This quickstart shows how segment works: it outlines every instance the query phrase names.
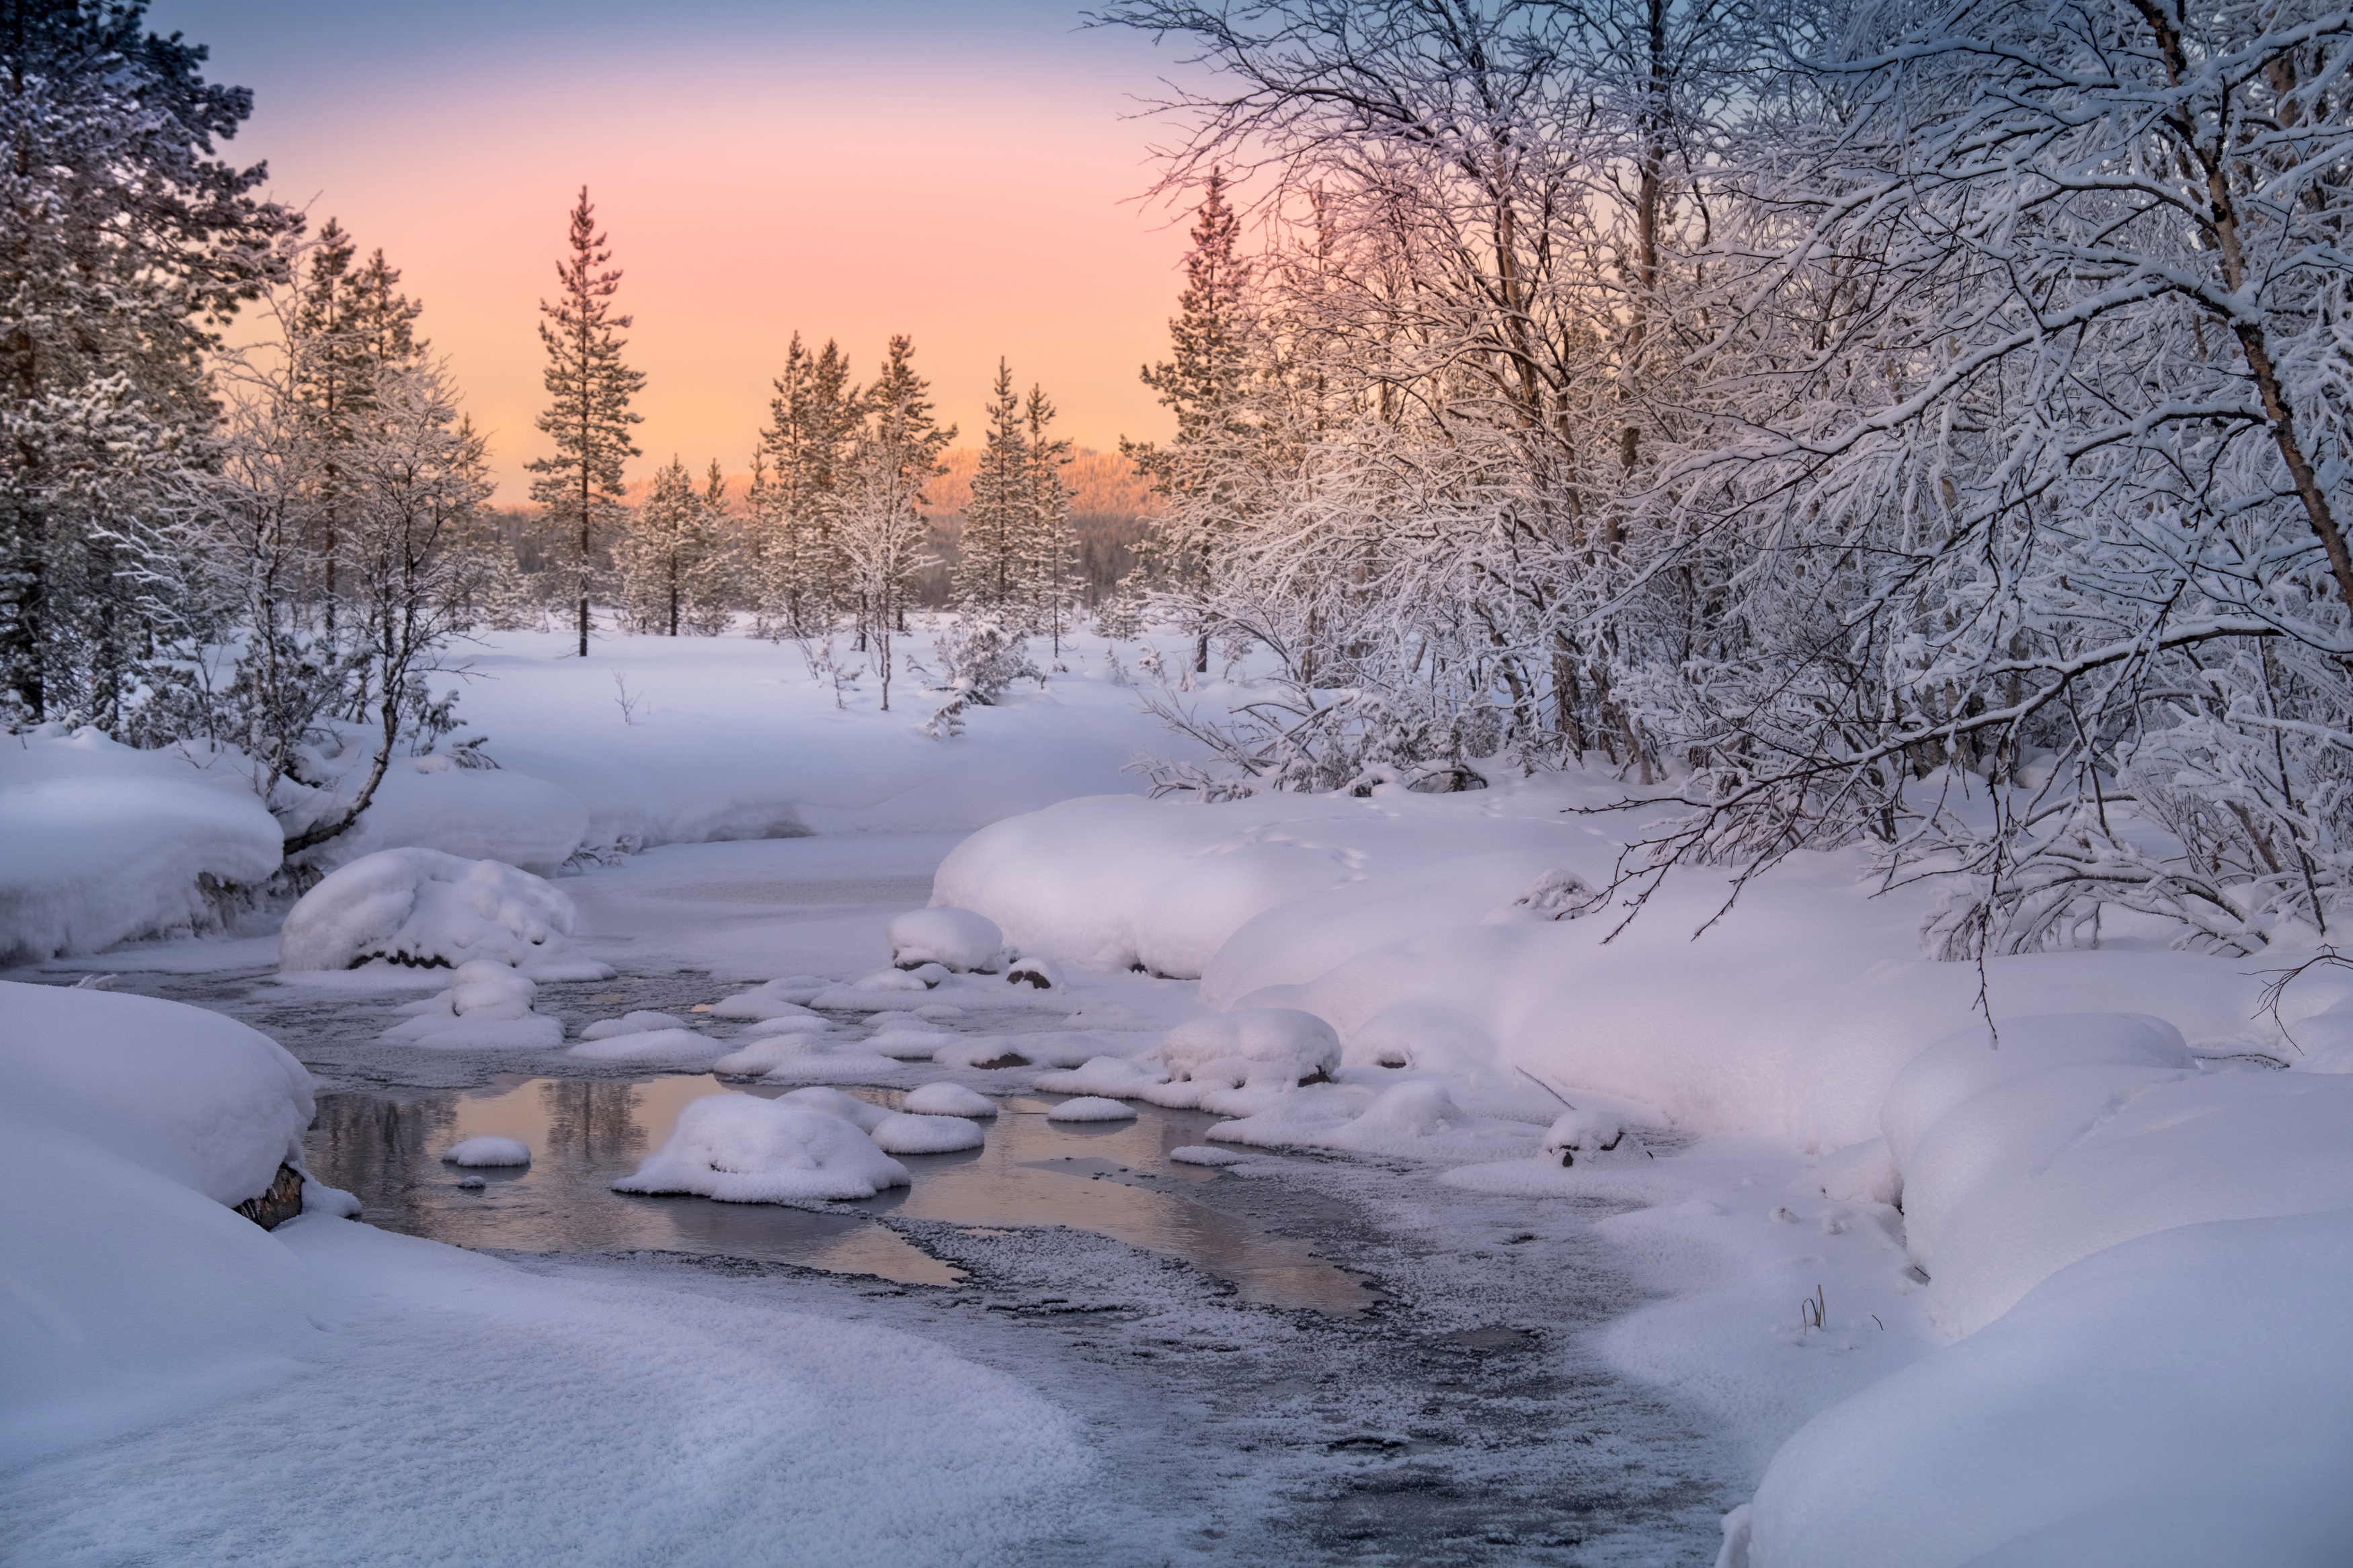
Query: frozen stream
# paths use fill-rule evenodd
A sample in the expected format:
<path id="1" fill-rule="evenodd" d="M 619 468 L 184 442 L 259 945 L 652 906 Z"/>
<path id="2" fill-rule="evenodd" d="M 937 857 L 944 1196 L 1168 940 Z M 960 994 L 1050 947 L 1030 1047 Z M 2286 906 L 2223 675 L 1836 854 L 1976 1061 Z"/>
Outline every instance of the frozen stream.
<path id="1" fill-rule="evenodd" d="M 988 1089 L 1003 1108 L 979 1152 L 908 1159 L 913 1188 L 828 1212 L 613 1194 L 607 1184 L 659 1144 L 683 1102 L 704 1093 L 779 1090 L 526 1053 L 426 1051 L 376 1040 L 403 995 L 275 984 L 265 943 L 195 943 L 108 958 L 122 989 L 171 996 L 247 1018 L 310 1065 L 322 1089 L 311 1157 L 322 1176 L 361 1194 L 375 1224 L 504 1255 L 528 1270 L 589 1285 L 649 1284 L 733 1303 L 888 1327 L 1017 1378 L 1082 1424 L 1096 1476 L 1007 1561 L 1083 1568 L 1110 1564 L 1710 1564 L 1722 1512 L 1746 1494 L 1748 1465 L 1672 1398 L 1621 1377 L 1591 1349 L 1592 1331 L 1641 1302 L 1620 1252 L 1593 1232 L 1601 1203 L 1502 1197 L 1440 1185 L 1437 1167 L 1404 1161 L 1261 1152 L 1222 1172 L 1171 1164 L 1166 1149 L 1200 1141 L 1209 1117 L 1144 1108 L 1135 1121 L 1091 1127 L 1048 1123 L 1024 1074 L 955 1072 L 915 1063 L 859 1091 L 886 1105 L 911 1085 L 947 1075 Z M 883 921 L 921 898 L 953 835 L 697 845 L 657 850 L 563 885 L 581 905 L 583 942 L 622 971 L 612 984 L 542 987 L 542 1005 L 575 1023 L 638 1006 L 684 1013 L 756 979 L 792 972 L 851 976 L 877 966 Z M 535 1164 L 467 1192 L 438 1152 L 477 1131 L 523 1137 Z M 1097 988 L 1144 1011 L 1189 1003 L 1189 985 L 1118 974 Z"/>

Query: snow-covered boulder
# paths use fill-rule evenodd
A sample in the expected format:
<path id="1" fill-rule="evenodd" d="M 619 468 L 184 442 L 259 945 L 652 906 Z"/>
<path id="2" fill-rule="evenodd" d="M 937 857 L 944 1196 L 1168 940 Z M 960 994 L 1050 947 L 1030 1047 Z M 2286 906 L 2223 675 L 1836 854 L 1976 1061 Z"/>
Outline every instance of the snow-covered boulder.
<path id="1" fill-rule="evenodd" d="M 0 1468 L 63 1447 L 94 1441 L 291 1375 L 316 1340 L 311 1287 L 283 1241 L 232 1208 L 269 1190 L 283 1163 L 301 1163 L 301 1139 L 313 1110 L 308 1073 L 285 1050 L 245 1025 L 195 1006 L 99 991 L 0 983 Z"/>
<path id="2" fill-rule="evenodd" d="M 1321 1018 L 1294 1008 L 1243 1008 L 1192 1019 L 1169 1031 L 1161 1045 L 1161 1056 L 1173 1081 L 1191 1079 L 1211 1064 L 1237 1060 L 1291 1069 L 1294 1082 L 1303 1082 L 1328 1076 L 1340 1066 L 1341 1047 L 1335 1030 Z"/>
<path id="3" fill-rule="evenodd" d="M 1013 984 L 1025 984 L 1036 990 L 1051 990 L 1062 988 L 1064 983 L 1060 968 L 1050 960 L 1033 956 L 1014 960 L 1006 970 L 1007 983 Z"/>
<path id="4" fill-rule="evenodd" d="M 441 1049 L 553 1049 L 562 1045 L 562 1023 L 533 1010 L 537 984 L 526 975 L 493 959 L 472 959 L 453 970 L 450 987 L 434 996 L 397 1008 L 406 1019 L 384 1032 L 383 1038 Z"/>
<path id="5" fill-rule="evenodd" d="M 902 1102 L 902 1109 L 910 1114 L 983 1119 L 995 1118 L 998 1113 L 997 1104 L 987 1097 L 962 1085 L 946 1080 L 923 1085 L 909 1092 Z"/>
<path id="6" fill-rule="evenodd" d="M 1104 1122 L 1132 1120 L 1138 1114 L 1132 1106 L 1121 1100 L 1103 1097 L 1082 1096 L 1059 1102 L 1049 1110 L 1047 1119 L 1050 1121 L 1074 1123 Z"/>
<path id="7" fill-rule="evenodd" d="M 615 1191 L 638 1193 L 689 1193 L 730 1203 L 787 1203 L 863 1199 L 909 1181 L 908 1172 L 849 1121 L 785 1100 L 770 1100 L 745 1094 L 720 1094 L 691 1101 L 682 1110 L 670 1140 L 634 1173 L 612 1183 Z"/>
<path id="8" fill-rule="evenodd" d="M 966 909 L 936 906 L 901 913 L 890 921 L 886 931 L 894 965 L 906 970 L 934 962 L 955 973 L 994 972 L 1003 959 L 1004 938 L 998 927 L 987 918 Z"/>
<path id="9" fill-rule="evenodd" d="M 712 1065 L 729 1049 L 726 1045 L 690 1028 L 668 1028 L 645 1030 L 593 1040 L 584 1039 L 564 1054 L 575 1059 L 682 1067 Z"/>
<path id="10" fill-rule="evenodd" d="M 1044 1091 L 1118 1099 L 1138 1096 L 1147 1088 L 1166 1082 L 1168 1075 L 1161 1068 L 1118 1057 L 1100 1056 L 1092 1058 L 1077 1068 L 1039 1073 L 1034 1086 Z"/>
<path id="11" fill-rule="evenodd" d="M 1633 1163 L 1649 1158 L 1649 1152 L 1623 1118 L 1606 1110 L 1592 1109 L 1570 1109 L 1556 1118 L 1546 1131 L 1542 1146 L 1542 1155 L 1564 1167 L 1587 1167 L 1618 1163 Z"/>
<path id="12" fill-rule="evenodd" d="M 765 1020 L 789 1016 L 814 1017 L 806 1005 L 833 984 L 817 976 L 798 975 L 776 979 L 721 1000 L 712 1008 L 713 1017 Z"/>
<path id="13" fill-rule="evenodd" d="M 517 1140 L 500 1136 L 485 1135 L 461 1141 L 441 1154 L 442 1162 L 464 1168 L 510 1168 L 529 1166 L 532 1157 L 528 1146 Z"/>
<path id="14" fill-rule="evenodd" d="M 895 1113 L 885 1115 L 869 1132 L 875 1144 L 886 1153 L 910 1155 L 958 1152 L 981 1147 L 986 1140 L 982 1128 L 975 1121 L 957 1116 Z"/>
<path id="15" fill-rule="evenodd" d="M 616 1018 L 591 1023 L 581 1030 L 579 1037 L 585 1041 L 596 1041 L 659 1029 L 683 1029 L 691 1026 L 687 1020 L 670 1014 L 649 1010 L 635 1010 Z"/>
<path id="16" fill-rule="evenodd" d="M 417 967 L 457 967 L 472 960 L 491 960 L 542 980 L 608 978 L 611 968 L 579 952 L 567 939 L 576 916 L 571 900 L 543 879 L 498 861 L 465 859 L 429 848 L 400 848 L 369 854 L 329 874 L 290 910 L 280 935 L 280 969 L 290 972 L 349 969 L 377 962 Z"/>

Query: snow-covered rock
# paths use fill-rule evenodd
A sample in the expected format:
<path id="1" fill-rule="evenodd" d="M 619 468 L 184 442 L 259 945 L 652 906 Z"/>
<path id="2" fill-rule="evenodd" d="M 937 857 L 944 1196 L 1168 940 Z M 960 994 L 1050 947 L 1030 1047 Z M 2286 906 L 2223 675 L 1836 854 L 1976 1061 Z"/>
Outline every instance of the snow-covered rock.
<path id="1" fill-rule="evenodd" d="M 727 1045 L 689 1028 L 667 1028 L 638 1031 L 593 1040 L 585 1039 L 567 1049 L 565 1055 L 576 1059 L 597 1061 L 620 1061 L 676 1066 L 698 1066 L 712 1064 L 729 1051 Z"/>
<path id="2" fill-rule="evenodd" d="M 464 1168 L 505 1168 L 528 1166 L 533 1159 L 528 1146 L 520 1141 L 501 1136 L 484 1135 L 462 1141 L 442 1152 L 441 1161 Z"/>
<path id="3" fill-rule="evenodd" d="M 589 1024 L 580 1031 L 580 1038 L 588 1042 L 659 1029 L 679 1029 L 690 1027 L 689 1021 L 670 1014 L 650 1010 L 639 1010 L 628 1013 L 617 1018 L 603 1020 Z"/>
<path id="4" fill-rule="evenodd" d="M 1060 968 L 1050 959 L 1030 956 L 1015 960 L 1006 967 L 1006 981 L 1012 984 L 1025 984 L 1037 991 L 1060 989 L 1065 984 Z"/>
<path id="5" fill-rule="evenodd" d="M 461 963 L 452 972 L 450 987 L 436 995 L 400 1006 L 405 1021 L 385 1030 L 382 1037 L 439 1049 L 554 1049 L 563 1043 L 561 1021 L 533 1012 L 536 984 L 530 977 L 493 959 L 476 959 Z"/>
<path id="6" fill-rule="evenodd" d="M 1616 1163 L 1630 1163 L 1649 1158 L 1649 1152 L 1623 1118 L 1606 1110 L 1592 1109 L 1569 1109 L 1556 1119 L 1545 1133 L 1541 1153 L 1564 1167 L 1585 1167 Z"/>
<path id="7" fill-rule="evenodd" d="M 1203 1074 L 1212 1064 L 1234 1061 L 1259 1063 L 1290 1071 L 1294 1082 L 1327 1076 L 1339 1068 L 1341 1052 L 1339 1039 L 1330 1024 L 1312 1014 L 1291 1008 L 1252 1006 L 1192 1019 L 1167 1032 L 1159 1049 L 1172 1080 L 1182 1081 Z"/>
<path id="8" fill-rule="evenodd" d="M 1203 1145 L 1186 1145 L 1171 1149 L 1166 1157 L 1173 1162 L 1204 1167 L 1220 1168 L 1242 1163 L 1250 1157 L 1239 1152 Z"/>
<path id="9" fill-rule="evenodd" d="M 318 1302 L 278 1232 L 266 1232 L 228 1206 L 263 1194 L 284 1162 L 301 1165 L 301 1140 L 313 1112 L 309 1075 L 288 1053 L 249 1027 L 210 1011 L 154 999 L 89 990 L 0 983 L 0 1467 L 111 1436 L 290 1375 L 313 1345 Z"/>
<path id="10" fill-rule="evenodd" d="M 901 913 L 892 919 L 886 931 L 894 965 L 905 970 L 934 962 L 955 973 L 994 972 L 1003 960 L 1004 938 L 997 924 L 986 917 L 965 909 L 935 906 Z"/>
<path id="11" fill-rule="evenodd" d="M 923 1085 L 910 1091 L 902 1101 L 902 1109 L 911 1114 L 982 1119 L 995 1118 L 998 1113 L 997 1104 L 987 1096 L 957 1083 L 944 1080 Z"/>
<path id="12" fill-rule="evenodd" d="M 600 979 L 611 976 L 611 967 L 580 953 L 567 939 L 576 916 L 571 899 L 537 876 L 496 861 L 464 859 L 429 848 L 397 848 L 372 853 L 330 873 L 290 910 L 280 935 L 280 969 L 292 972 L 349 969 L 378 962 L 426 967 L 454 967 L 480 959 L 503 963 L 536 979 Z"/>
<path id="13" fill-rule="evenodd" d="M 612 1184 L 620 1192 L 695 1194 L 727 1202 L 785 1203 L 863 1199 L 909 1181 L 908 1173 L 850 1121 L 785 1099 L 770 1100 L 745 1094 L 719 1094 L 694 1100 L 682 1110 L 669 1142 L 633 1173 Z"/>
<path id="14" fill-rule="evenodd" d="M 814 1016 L 805 1005 L 834 984 L 817 976 L 798 975 L 776 979 L 721 1000 L 712 1007 L 712 1016 L 723 1018 L 744 1018 L 762 1021 L 788 1016 Z"/>
<path id="15" fill-rule="evenodd" d="M 876 1146 L 887 1153 L 913 1155 L 956 1152 L 980 1147 L 986 1142 L 983 1131 L 976 1121 L 947 1114 L 887 1114 L 869 1131 Z"/>
<path id="16" fill-rule="evenodd" d="M 1121 1100 L 1103 1097 L 1082 1096 L 1059 1102 L 1048 1111 L 1048 1121 L 1059 1122 L 1102 1122 L 1132 1120 L 1138 1114 L 1133 1107 Z"/>
<path id="17" fill-rule="evenodd" d="M 1167 1081 L 1167 1073 L 1158 1067 L 1120 1057 L 1100 1056 L 1092 1058 L 1076 1068 L 1056 1070 L 1039 1074 L 1034 1086 L 1044 1091 L 1118 1099 L 1138 1096 L 1147 1088 Z"/>

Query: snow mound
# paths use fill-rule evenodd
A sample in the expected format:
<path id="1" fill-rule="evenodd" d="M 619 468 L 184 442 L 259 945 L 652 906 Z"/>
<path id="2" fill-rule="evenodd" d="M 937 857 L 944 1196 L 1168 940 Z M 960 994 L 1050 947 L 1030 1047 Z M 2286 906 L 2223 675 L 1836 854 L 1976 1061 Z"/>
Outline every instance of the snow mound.
<path id="1" fill-rule="evenodd" d="M 791 1059 L 822 1054 L 822 1047 L 806 1033 L 796 1032 L 751 1039 L 712 1062 L 713 1072 L 733 1077 L 759 1078 Z"/>
<path id="2" fill-rule="evenodd" d="M 726 1046 L 690 1028 L 667 1028 L 640 1031 L 575 1044 L 565 1054 L 570 1058 L 594 1061 L 619 1061 L 677 1065 L 705 1065 L 714 1063 L 726 1050 Z"/>
<path id="3" fill-rule="evenodd" d="M 805 1005 L 835 984 L 818 977 L 803 975 L 776 979 L 715 1003 L 712 1009 L 712 1016 L 765 1021 L 786 1016 L 814 1016 Z"/>
<path id="4" fill-rule="evenodd" d="M 276 1233 L 268 1233 L 227 1206 L 262 1194 L 285 1162 L 296 1163 L 313 1107 L 308 1074 L 287 1052 L 247 1026 L 205 1010 L 153 998 L 0 982 L 0 1468 L 67 1447 L 97 1441 L 292 1374 L 315 1341 L 313 1292 Z"/>
<path id="5" fill-rule="evenodd" d="M 95 952 L 130 940 L 182 935 L 218 928 L 224 916 L 221 889 L 260 883 L 279 868 L 284 832 L 253 796 L 164 777 L 80 777 L 0 787 L 0 964 L 38 962 L 62 954 Z"/>
<path id="6" fill-rule="evenodd" d="M 690 1027 L 688 1020 L 659 1011 L 641 1010 L 628 1013 L 619 1017 L 591 1023 L 580 1031 L 580 1039 L 592 1041 L 659 1029 L 678 1029 Z"/>
<path id="7" fill-rule="evenodd" d="M 532 1161 L 531 1152 L 524 1143 L 510 1138 L 485 1135 L 465 1140 L 447 1150 L 441 1156 L 442 1162 L 466 1168 L 501 1168 L 528 1166 Z"/>
<path id="8" fill-rule="evenodd" d="M 960 1117 L 934 1114 L 888 1114 L 869 1131 L 876 1146 L 887 1153 L 911 1155 L 956 1152 L 981 1147 L 985 1141 L 983 1130 L 976 1121 Z"/>
<path id="9" fill-rule="evenodd" d="M 1417 1079 L 1395 1083 L 1375 1093 L 1358 1086 L 1313 1085 L 1262 1095 L 1245 1116 L 1212 1126 L 1205 1136 L 1217 1141 L 1270 1147 L 1311 1147 L 1419 1159 L 1493 1158 L 1500 1154 L 1532 1152 L 1538 1142 L 1537 1129 L 1528 1124 L 1482 1118 L 1462 1109 L 1441 1082 Z M 1216 1110 L 1220 1097 L 1205 1097 L 1205 1107 Z"/>
<path id="10" fill-rule="evenodd" d="M 654 1194 L 686 1193 L 737 1203 L 792 1203 L 863 1199 L 909 1181 L 907 1171 L 849 1121 L 806 1106 L 740 1094 L 718 1094 L 692 1101 L 682 1110 L 670 1140 L 634 1173 L 612 1183 L 615 1191 Z"/>
<path id="11" fill-rule="evenodd" d="M 1093 1096 L 1083 1096 L 1059 1102 L 1048 1111 L 1048 1121 L 1059 1122 L 1102 1122 L 1132 1120 L 1138 1114 L 1134 1108 L 1121 1100 Z"/>
<path id="12" fill-rule="evenodd" d="M 747 1039 L 776 1036 L 822 1034 L 831 1027 L 830 1023 L 820 1016 L 803 1009 L 797 1009 L 794 1013 L 774 1016 L 753 1023 L 741 1031 L 740 1037 Z"/>
<path id="13" fill-rule="evenodd" d="M 1014 961 L 1006 970 L 1006 980 L 1010 984 L 1026 984 L 1036 990 L 1050 990 L 1061 988 L 1065 984 L 1060 967 L 1050 960 L 1039 957 L 1026 957 Z"/>
<path id="14" fill-rule="evenodd" d="M 866 1048 L 884 1057 L 905 1060 L 931 1060 L 944 1039 L 950 1037 L 944 1031 L 925 1027 L 918 1028 L 902 1025 L 880 1031 L 863 1043 Z"/>
<path id="15" fill-rule="evenodd" d="M 994 1100 L 965 1086 L 948 1081 L 939 1081 L 923 1085 L 910 1091 L 902 1103 L 906 1112 L 920 1115 L 988 1119 L 998 1115 L 998 1108 Z"/>
<path id="16" fill-rule="evenodd" d="M 966 909 L 935 906 L 902 913 L 892 918 L 885 931 L 894 965 L 906 970 L 934 962 L 956 973 L 994 972 L 1003 959 L 1004 937 L 995 921 Z"/>
<path id="17" fill-rule="evenodd" d="M 870 1132 L 893 1114 L 881 1106 L 838 1089 L 825 1087 L 810 1087 L 791 1091 L 781 1097 L 781 1102 L 820 1112 L 849 1122 L 862 1131 Z"/>
<path id="18" fill-rule="evenodd" d="M 1555 1120 L 1545 1134 L 1541 1149 L 1543 1155 L 1565 1168 L 1633 1163 L 1651 1156 L 1622 1117 L 1597 1109 L 1571 1109 Z"/>
<path id="19" fill-rule="evenodd" d="M 478 959 L 499 962 L 537 979 L 604 979 L 614 973 L 610 967 L 579 953 L 567 940 L 576 914 L 570 899 L 539 877 L 497 861 L 466 859 L 427 848 L 399 848 L 371 853 L 332 872 L 301 899 L 288 915 L 280 935 L 280 967 L 287 971 L 344 970 L 376 962 L 427 967 L 455 967 Z"/>
<path id="20" fill-rule="evenodd" d="M 1238 1152 L 1200 1145 L 1186 1145 L 1170 1150 L 1166 1157 L 1172 1162 L 1207 1167 L 1226 1167 L 1242 1163 L 1250 1157 Z"/>
<path id="21" fill-rule="evenodd" d="M 836 1083 L 864 1084 L 901 1068 L 900 1062 L 868 1052 L 818 1050 L 786 1055 L 761 1076 L 761 1082 L 774 1084 L 828 1084 Z"/>
<path id="22" fill-rule="evenodd" d="M 1884 1138 L 1868 1140 L 1822 1156 L 1814 1170 L 1816 1186 L 1825 1196 L 1844 1201 L 1894 1205 L 1902 1198 L 1903 1182 Z"/>
<path id="23" fill-rule="evenodd" d="M 1290 1070 L 1294 1082 L 1334 1073 L 1340 1065 L 1341 1048 L 1337 1035 L 1327 1022 L 1310 1013 L 1282 1007 L 1251 1007 L 1191 1019 L 1169 1031 L 1161 1045 L 1161 1055 L 1174 1081 L 1191 1079 L 1211 1064 L 1235 1060 L 1268 1064 Z"/>
<path id="24" fill-rule="evenodd" d="M 1147 1088 L 1167 1081 L 1164 1069 L 1120 1057 L 1099 1056 L 1091 1058 L 1079 1068 L 1040 1073 L 1035 1080 L 1035 1088 L 1050 1092 L 1124 1099 L 1138 1096 Z"/>
<path id="25" fill-rule="evenodd" d="M 406 1020 L 386 1030 L 381 1037 L 440 1049 L 480 1048 L 554 1049 L 563 1043 L 562 1023 L 532 1010 L 537 986 L 530 977 L 494 960 L 476 959 L 457 966 L 449 987 L 437 995 L 397 1008 Z"/>
<path id="26" fill-rule="evenodd" d="M 916 973 L 892 969 L 874 973 L 849 984 L 830 986 L 808 999 L 812 1006 L 832 1010 L 875 1012 L 899 1009 L 909 998 L 909 994 L 922 994 L 929 988 Z"/>

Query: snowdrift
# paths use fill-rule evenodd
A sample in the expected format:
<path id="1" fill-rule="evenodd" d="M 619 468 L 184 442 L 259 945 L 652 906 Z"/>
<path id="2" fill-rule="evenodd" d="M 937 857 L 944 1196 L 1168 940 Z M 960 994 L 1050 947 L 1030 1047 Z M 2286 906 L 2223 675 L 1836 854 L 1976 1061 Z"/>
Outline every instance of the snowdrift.
<path id="1" fill-rule="evenodd" d="M 683 1109 L 668 1142 L 633 1174 L 612 1183 L 616 1191 L 649 1194 L 689 1193 L 735 1203 L 796 1203 L 870 1198 L 888 1187 L 908 1184 L 909 1173 L 851 1121 L 802 1105 L 738 1094 L 720 1094 L 695 1100 Z"/>
<path id="2" fill-rule="evenodd" d="M 248 1026 L 193 1006 L 102 992 L 0 983 L 0 1467 L 123 1431 L 290 1373 L 314 1337 L 312 1292 L 281 1241 L 228 1206 L 263 1194 L 284 1161 L 300 1164 L 300 1140 L 313 1112 L 308 1074 L 289 1054 Z"/>
<path id="3" fill-rule="evenodd" d="M 0 964 L 102 951 L 126 941 L 188 935 L 219 928 L 236 890 L 260 883 L 280 868 L 283 833 L 229 757 L 124 748 L 90 729 L 68 734 L 50 725 L 0 745 Z"/>

